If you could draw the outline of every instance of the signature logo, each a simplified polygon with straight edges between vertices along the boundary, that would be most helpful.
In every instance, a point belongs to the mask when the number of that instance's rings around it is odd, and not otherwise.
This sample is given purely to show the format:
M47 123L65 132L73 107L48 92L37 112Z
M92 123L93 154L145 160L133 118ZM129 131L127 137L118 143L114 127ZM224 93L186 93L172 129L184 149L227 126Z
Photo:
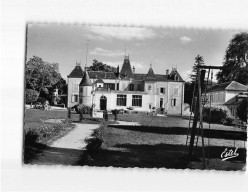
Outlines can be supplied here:
M238 152L237 154L238 147L235 147L237 148L233 151L231 148L230 150L227 148L225 148L225 149L221 154L222 161L224 161L228 159L234 158L240 155L239 154Z

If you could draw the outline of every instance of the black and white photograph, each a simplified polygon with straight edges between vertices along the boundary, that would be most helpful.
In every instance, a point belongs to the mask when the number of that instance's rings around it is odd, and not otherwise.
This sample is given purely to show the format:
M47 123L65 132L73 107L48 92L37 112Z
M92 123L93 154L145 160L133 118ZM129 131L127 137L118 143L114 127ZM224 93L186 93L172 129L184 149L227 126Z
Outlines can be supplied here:
M101 192L172 192L235 192L248 190L247 154L248 104L248 1L243 0L84 0L1 0L1 83L1 118L1 172L0 187L2 192Z
M132 167L147 168L204 169L245 171L246 165L247 115L248 81L248 32L233 30L215 30L172 28L159 28L128 26L111 26L56 24L38 24L32 23L27 25L25 77L24 151L23 160L25 164L52 165Z

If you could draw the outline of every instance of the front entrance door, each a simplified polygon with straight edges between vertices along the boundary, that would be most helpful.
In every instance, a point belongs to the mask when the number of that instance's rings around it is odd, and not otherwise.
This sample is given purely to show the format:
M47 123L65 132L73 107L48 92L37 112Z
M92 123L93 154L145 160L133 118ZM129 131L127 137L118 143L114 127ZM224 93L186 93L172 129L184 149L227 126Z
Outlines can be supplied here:
M160 98L160 112L162 115L164 111L163 102L163 98Z
M105 96L101 96L100 101L100 110L106 110L107 106L107 98Z

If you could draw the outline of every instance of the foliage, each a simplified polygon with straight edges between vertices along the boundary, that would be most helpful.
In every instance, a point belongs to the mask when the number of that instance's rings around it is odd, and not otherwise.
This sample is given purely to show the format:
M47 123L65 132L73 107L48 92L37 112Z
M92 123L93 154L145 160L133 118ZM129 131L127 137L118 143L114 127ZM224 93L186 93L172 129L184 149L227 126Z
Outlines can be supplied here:
M197 55L195 59L195 62L193 66L193 69L190 75L190 78L194 81L196 77L197 73L197 66L200 65L204 65L204 60L203 56Z
M61 78L61 76L59 72L58 71L58 64L45 62L40 58L34 55L32 59L31 57L28 62L26 64L25 73L26 89L32 89L37 91L40 93L42 90L47 95L48 91L47 87L50 87L57 83Z
M25 131L25 145L30 145L34 144L38 142L41 143L45 143L50 140L54 138L62 133L66 131L66 129L74 127L73 126L72 121L68 119L67 119L60 122L53 124L55 125L49 126L47 125L43 122L42 126L38 129L30 129Z
M88 69L90 71L97 71L112 72L117 72L117 69L114 67L110 66L106 64L101 63L103 62L98 62L95 58L93 61L92 67L91 65Z
M39 103L44 104L46 100L45 98L39 97L38 96L37 102L41 102Z
M236 81L243 84L248 84L248 37L248 33L244 32L245 33L241 33L234 35L229 44L226 50L223 65L223 69L217 73L217 79L219 83L221 83L229 81Z
M86 144L87 142L86 149L90 154L90 152L94 152L94 153L100 150L103 142L103 130L106 126L106 123L103 122L99 128L94 130L92 134L91 133L91 137L85 139Z
M241 101L237 108L237 115L242 121L246 122L247 120L247 98L245 98L245 99Z
M39 137L39 135L36 129L28 129L30 130L25 130L24 133L24 142L26 146L29 145L33 145L38 141Z
M54 89L57 88L58 89L58 93L61 94L67 94L67 85L65 80L61 77L53 86L52 88Z
M185 89L184 102L189 104L191 107L192 101L192 99L194 95L193 93L194 91L195 81L197 73L197 67L198 63L200 65L204 65L204 61L203 56L197 55L195 58L195 62L193 66L193 69L190 75L189 74L189 78L191 78L191 81L190 82L186 82L185 85ZM196 87L197 89L197 86Z
M38 98L39 94L36 90L28 89L26 89L25 92L25 97L26 103L31 103L35 102Z
M91 114L91 107L81 104L79 104L78 103L77 108L80 114L81 111L83 114Z
M231 114L230 110L225 106L216 105L212 105L214 106L211 106L211 123L229 123L233 121L234 119L234 118ZM203 120L207 122L209 122L209 116L210 118L209 112L210 114L210 108L209 106L205 106L203 109Z

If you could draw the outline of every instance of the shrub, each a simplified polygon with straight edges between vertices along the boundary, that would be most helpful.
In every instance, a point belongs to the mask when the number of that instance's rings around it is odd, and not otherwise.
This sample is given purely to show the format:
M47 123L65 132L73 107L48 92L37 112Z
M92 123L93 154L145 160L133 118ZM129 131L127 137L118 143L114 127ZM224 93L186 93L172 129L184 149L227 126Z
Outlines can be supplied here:
M50 140L57 136L62 132L63 132L68 128L73 126L71 120L63 120L62 122L56 123L51 127L50 127L43 123L42 127L41 127L38 129L30 129L27 131L25 131L25 145L32 145L38 142L45 143Z
M80 114L81 111L83 114L91 114L91 107L81 104L79 104L76 106Z
M92 134L91 133L91 137L85 139L86 144L87 142L86 149L90 154L90 152L94 152L94 153L100 150L103 142L103 130L106 126L106 123L103 122L99 128L94 130Z
M25 97L26 103L31 103L31 104L37 100L39 95L38 91L30 89L26 89L25 92Z
M39 103L44 104L46 100L46 99L42 97L38 97L37 102L41 102Z
M242 100L238 106L237 109L237 115L242 121L246 122L247 120L247 98L243 100Z
M226 119L229 123L232 120L233 116L232 117L230 110L225 106L215 105L211 107L211 123L222 123L226 121ZM203 108L203 120L207 122L209 122L209 115L210 107L207 106Z
M28 129L30 130L25 130L24 133L24 142L26 146L29 145L35 145L33 144L37 143L38 139L39 139L39 135L35 129Z
M103 141L99 138L95 137L91 137L93 138L86 138L85 141L87 143L86 148L87 151L91 152L95 152L99 151L99 150L101 147Z

